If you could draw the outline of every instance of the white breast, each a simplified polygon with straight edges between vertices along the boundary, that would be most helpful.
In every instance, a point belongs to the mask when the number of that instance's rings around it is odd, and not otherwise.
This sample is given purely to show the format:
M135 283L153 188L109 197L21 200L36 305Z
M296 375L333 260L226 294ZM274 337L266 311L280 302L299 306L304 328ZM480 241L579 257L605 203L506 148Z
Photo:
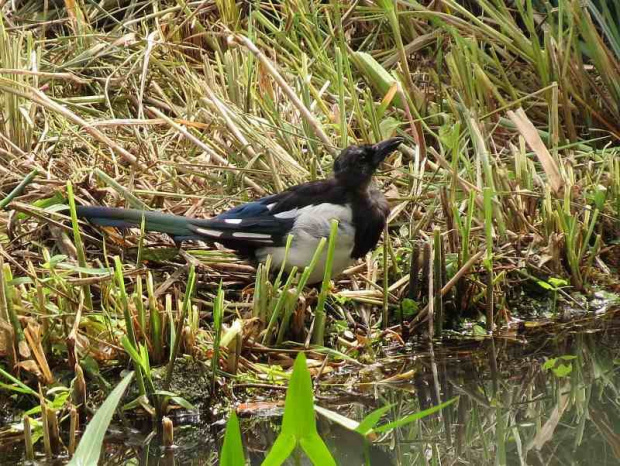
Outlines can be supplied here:
M354 245L355 229L352 223L352 212L349 205L343 205L322 203L280 213L276 215L283 218L295 217L295 221L291 232L293 239L284 270L288 272L296 265L301 272L310 263L321 238L329 236L332 218L338 220L339 226L332 266L332 276L336 276L351 264L352 260L351 255ZM268 255L272 255L272 270L279 270L285 256L285 247L267 247L256 250L256 258L261 262L265 262ZM327 244L316 266L312 272L308 281L309 284L320 282L323 278L327 252Z

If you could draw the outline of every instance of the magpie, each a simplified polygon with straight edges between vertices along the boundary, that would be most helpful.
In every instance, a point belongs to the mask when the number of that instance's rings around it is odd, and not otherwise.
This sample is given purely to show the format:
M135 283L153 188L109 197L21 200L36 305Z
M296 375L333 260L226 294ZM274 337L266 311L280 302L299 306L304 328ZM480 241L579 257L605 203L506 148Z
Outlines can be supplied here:
M219 243L256 263L263 263L272 255L272 265L279 269L285 259L285 247L288 235L293 235L284 271L289 272L295 266L300 270L309 265L321 238L329 236L332 218L338 220L338 232L332 266L332 276L338 275L356 259L362 257L376 246L385 225L389 211L387 200L372 182L372 177L381 162L403 142L403 138L395 137L375 144L353 145L343 149L333 163L333 175L327 179L300 184L281 192L233 208L209 219L198 219L157 212L93 206L77 206L77 215L96 225L121 228L140 227L143 217L146 230L167 233L178 243L187 240L199 240ZM307 281L312 284L322 280L326 261L326 251L322 255Z

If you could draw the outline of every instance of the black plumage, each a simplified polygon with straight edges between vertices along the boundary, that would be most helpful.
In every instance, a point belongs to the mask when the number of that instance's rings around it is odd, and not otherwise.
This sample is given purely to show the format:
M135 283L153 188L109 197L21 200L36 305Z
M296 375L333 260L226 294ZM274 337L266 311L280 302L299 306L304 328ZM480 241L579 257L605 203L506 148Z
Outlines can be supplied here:
M97 225L124 228L139 227L144 217L146 230L167 233L177 242L188 240L201 240L219 243L255 261L265 261L267 254L272 254L274 266L278 267L284 258L283 250L288 235L293 234L294 238L287 262L289 268L295 265L302 268L308 265L320 238L328 235L331 218L339 220L338 250L334 265L334 274L340 273L350 260L362 257L377 244L389 213L389 208L385 197L372 183L372 176L381 162L402 143L402 138L394 138L372 145L355 145L344 149L334 162L334 173L331 178L297 185L282 192L236 207L210 219L198 219L155 212L105 207L83 206L77 208L77 215L87 219ZM315 275L319 280L322 272L318 266Z

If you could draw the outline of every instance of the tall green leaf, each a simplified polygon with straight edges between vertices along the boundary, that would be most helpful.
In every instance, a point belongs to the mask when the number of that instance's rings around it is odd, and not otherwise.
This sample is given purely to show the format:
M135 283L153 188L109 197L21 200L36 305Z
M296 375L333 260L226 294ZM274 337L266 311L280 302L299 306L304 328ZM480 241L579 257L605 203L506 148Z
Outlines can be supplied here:
M262 466L277 466L282 464L294 450L296 446L300 446L306 454L315 465L328 466L336 464L327 447L318 434L314 414L313 391L311 378L307 367L305 354L300 352L296 359L286 397L284 414L281 432L264 462Z
M96 465L98 462L105 434L115 411L126 389L133 378L133 372L131 372L118 384L106 399L87 426L83 436L80 441L74 456L68 466L89 466Z
M233 410L227 422L223 446L220 455L220 466L239 466L245 464L245 459L238 419L234 410Z

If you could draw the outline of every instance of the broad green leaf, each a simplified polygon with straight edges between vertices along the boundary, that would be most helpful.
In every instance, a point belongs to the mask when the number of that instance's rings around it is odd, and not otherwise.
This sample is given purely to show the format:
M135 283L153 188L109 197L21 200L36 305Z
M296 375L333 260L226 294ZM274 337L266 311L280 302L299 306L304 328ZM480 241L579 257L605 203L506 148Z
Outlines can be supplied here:
M577 359L577 356L575 355L563 355L558 358L562 360L568 361L572 360Z
M546 370L552 369L555 365L557 361L557 358L551 358L546 361L545 362L542 367L545 371Z
M88 424L84 433L80 441L74 456L68 466L90 466L98 464L101 450L105 434L115 411L126 389L134 376L132 371L117 385L97 411L94 416Z
M306 357L304 353L300 352L297 357L294 364L293 371L287 392L285 402L285 408L282 426L282 434L288 435L292 435L298 439L304 436L316 433L316 424L314 415L313 400L313 391L311 377L306 364Z
M267 456L261 466L281 466L294 450L296 446L297 442L296 438L292 435L288 435L281 433L277 438Z
M552 369L555 376L559 378L565 377L571 373L572 371L572 364L559 364Z
M241 438L241 434L238 420L235 412L233 409L227 423L224 440L221 452L220 453L220 466L239 466L245 464L245 460L244 451Z
M67 387L61 387L66 390L54 397L53 401L49 404L50 407L54 409L59 409L66 405L65 404L67 400L70 395L70 391L65 388Z
M563 279L554 277L550 277L548 280L549 284L550 284L557 289L557 288L569 285L567 281Z
M573 360L578 357L574 355L563 355L556 358L551 358L546 361L542 366L543 370L551 370L555 376L560 378L569 375L573 370L572 364L568 364L558 363L560 361L569 361Z
M541 287L547 290L553 290L556 288L549 283L541 280L537 280L536 283Z
M314 414L313 391L311 377L307 367L305 354L301 351L296 357L286 396L284 413L281 432L264 462L263 466L277 466L283 463L299 444L313 462L318 465L336 465L326 446L318 434Z
M300 439L300 444L303 450L314 465L321 466L336 466L336 463L321 437L316 432L315 434L304 437Z
M64 211L69 210L69 206L65 205L55 204L57 205L50 205L50 206L43 209L45 212L52 213L60 212Z

